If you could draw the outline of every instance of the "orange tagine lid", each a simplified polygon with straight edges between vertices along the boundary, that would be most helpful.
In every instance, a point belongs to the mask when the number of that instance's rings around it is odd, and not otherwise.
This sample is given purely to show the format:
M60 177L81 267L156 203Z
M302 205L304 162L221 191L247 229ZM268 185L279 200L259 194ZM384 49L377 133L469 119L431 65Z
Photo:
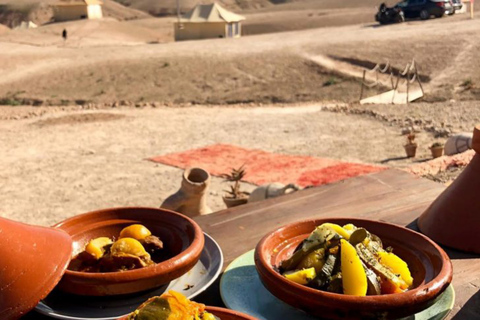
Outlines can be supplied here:
M418 221L418 225L421 231L435 241L446 246L464 251L480 254L480 238L477 233L480 229L480 125L477 125L474 130L472 146L476 153L470 163L458 177L429 207L420 217Z
M66 232L56 229L29 225L2 218L0 218L0 271L0 319L5 320L17 319L26 314L36 306L38 302L49 294L61 279L70 261L72 252L72 239Z

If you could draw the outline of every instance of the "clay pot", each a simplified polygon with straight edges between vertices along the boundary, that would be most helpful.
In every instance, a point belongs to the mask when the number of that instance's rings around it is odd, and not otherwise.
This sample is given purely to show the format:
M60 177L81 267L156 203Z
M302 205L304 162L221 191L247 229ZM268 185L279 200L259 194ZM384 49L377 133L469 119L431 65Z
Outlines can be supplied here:
M415 157L417 148L417 145L415 144L408 144L404 146L406 153L407 157L412 158L410 157Z
M215 307L208 307L208 305L205 309L210 313L214 314L216 316L222 320L258 320L258 319L242 313L236 311L223 308ZM117 320L127 320L128 315L119 319Z
M118 238L121 230L125 227L132 224L142 224L163 241L167 255L166 260L157 263L153 266L120 272L96 273L79 272L67 270L57 288L62 291L78 295L105 296L135 293L159 287L181 276L190 270L198 261L204 246L204 236L200 227L191 219L181 214L167 210L154 208L130 207L132 208L114 208L86 213L66 220L53 227L66 231L72 237L74 250L73 256L82 251L90 240L101 236L113 238Z
M207 202L208 187L209 187L211 179L210 175L206 170L199 168L187 168L184 172L180 189L174 194L170 195L162 204L160 207L166 209L178 212L191 217L208 214L213 211L208 207Z
M477 125L473 134L472 146L476 153L472 160L459 176L452 183L427 209L418 220L418 226L422 232L436 241L444 245L461 250L480 254L480 240L478 233L480 226L480 132L480 125Z
M2 218L0 218L0 253L1 261L0 284L0 319L5 320L18 319L36 306L40 300L47 296L60 280L70 260L72 249L72 241L69 235L64 231L55 229L29 225Z
M228 209L229 208L234 207L245 204L248 202L248 196L246 195L243 197L235 198L225 197L224 195L223 200L224 202Z
M270 184L262 185L251 192L247 202L254 202L264 200L270 198L276 197L292 192L297 191L301 188L294 184L285 185L281 183L272 183Z
M396 319L414 314L432 305L437 297L447 288L452 279L453 272L452 265L446 253L435 243L423 235L409 229L399 226L382 222L350 218L325 218L294 223L280 228L266 235L258 244L255 250L255 264L261 281L270 292L278 298L290 305L322 319ZM330 222L342 225L352 223L358 227L363 227L380 237L385 247L391 246L396 254L406 261L414 278L413 289L401 293L359 297L334 293L318 290L289 281L276 270L281 262L291 256L296 247L319 225L326 222Z
M444 147L442 146L438 147L432 147L430 148L432 155L433 158L437 158L442 156L443 155Z

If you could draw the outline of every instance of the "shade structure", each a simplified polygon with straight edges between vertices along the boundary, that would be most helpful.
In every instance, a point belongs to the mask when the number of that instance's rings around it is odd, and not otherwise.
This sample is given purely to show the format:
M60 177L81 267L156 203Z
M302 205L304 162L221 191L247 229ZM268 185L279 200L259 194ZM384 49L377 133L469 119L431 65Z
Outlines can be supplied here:
M41 299L45 298L53 289L62 277L70 261L72 252L72 240L66 232L56 229L29 225L2 218L0 219L0 319L5 320L17 319L35 307Z
M480 238L478 234L480 230L480 125L477 125L474 130L472 142L472 147L476 153L471 161L464 170L457 178L427 209L420 217L418 221L418 225L421 231L435 241L446 246L464 251L480 254Z

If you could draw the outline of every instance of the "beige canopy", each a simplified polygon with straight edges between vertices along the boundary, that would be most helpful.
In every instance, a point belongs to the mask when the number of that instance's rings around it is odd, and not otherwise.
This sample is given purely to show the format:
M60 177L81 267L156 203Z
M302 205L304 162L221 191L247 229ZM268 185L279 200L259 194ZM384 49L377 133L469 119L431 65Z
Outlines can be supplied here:
M216 3L205 5L198 5L193 9L185 14L181 17L180 22L186 23L188 22L193 23L216 22L225 22L230 23L245 20L245 17L228 11Z

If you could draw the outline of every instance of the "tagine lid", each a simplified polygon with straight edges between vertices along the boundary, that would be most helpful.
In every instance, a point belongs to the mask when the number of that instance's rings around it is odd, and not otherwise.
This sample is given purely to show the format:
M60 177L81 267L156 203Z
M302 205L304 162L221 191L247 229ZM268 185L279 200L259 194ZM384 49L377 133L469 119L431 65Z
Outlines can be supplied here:
M72 252L72 240L69 234L62 230L38 226L34 226L6 219L0 218L0 296L0 320L11 320L20 318L31 310L54 289L66 270L70 261Z
M474 130L472 142L472 147L476 153L470 162L459 176L454 181L428 208L418 219L418 225L420 230L435 241L446 246L464 251L480 254L480 237L478 237L478 232L480 225L480 125L477 125Z

